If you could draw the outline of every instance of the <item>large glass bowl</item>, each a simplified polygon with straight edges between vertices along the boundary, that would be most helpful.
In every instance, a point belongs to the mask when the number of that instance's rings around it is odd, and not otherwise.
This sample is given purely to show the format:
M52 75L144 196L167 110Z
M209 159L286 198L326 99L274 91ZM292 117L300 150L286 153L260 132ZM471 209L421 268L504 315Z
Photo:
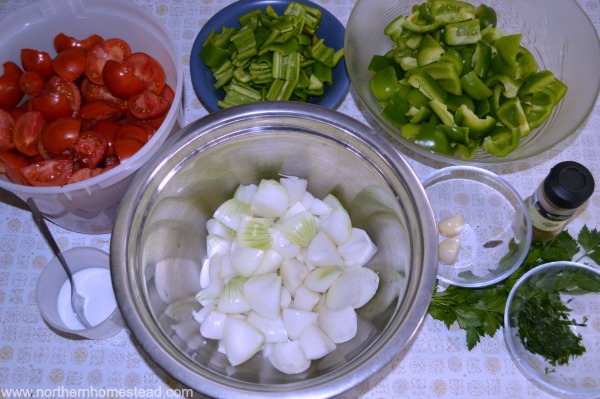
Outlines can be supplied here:
M347 26L345 40L345 57L349 76L356 91L374 118L387 132L401 143L420 154L438 161L456 164L486 165L522 160L542 153L554 147L580 128L594 107L600 88L600 74L597 69L600 64L600 43L594 26L575 0L486 0L482 3L494 8L498 15L498 27L509 33L522 33L521 44L532 52L540 68L549 70L569 87L567 93L547 121L522 140L517 149L505 157L495 157L481 150L470 160L464 159L430 151L403 137L399 130L382 117L379 104L370 89L369 80L372 75L367 68L373 55L384 55L391 47L393 42L384 33L384 27L398 15L410 15L412 5L422 4L425 0L359 0L350 15ZM475 5L482 4L479 0L469 1Z
M366 126L345 115L321 106L288 102L249 104L215 112L187 126L168 141L166 149L138 174L121 206L111 241L111 267L117 301L132 333L153 360L181 382L212 397L309 398L332 397L360 383L388 364L414 336L426 313L434 287L437 264L437 237L433 215L423 187L407 163L391 145ZM194 296L200 289L198 276L202 259L206 252L206 221L224 201L230 198L238 184L258 183L263 178L276 178L282 174L307 178L309 192L319 198L333 192L347 210L354 226L365 229L377 247L377 253L366 266L380 274L380 285L373 299L358 310L358 328L356 336L326 356L313 362L306 371L296 374L285 374L274 369L266 357L260 354L233 368L219 349L218 341L200 338L199 325L194 319L182 317L192 325L182 339L181 323L165 315L166 306L179 300L194 302Z

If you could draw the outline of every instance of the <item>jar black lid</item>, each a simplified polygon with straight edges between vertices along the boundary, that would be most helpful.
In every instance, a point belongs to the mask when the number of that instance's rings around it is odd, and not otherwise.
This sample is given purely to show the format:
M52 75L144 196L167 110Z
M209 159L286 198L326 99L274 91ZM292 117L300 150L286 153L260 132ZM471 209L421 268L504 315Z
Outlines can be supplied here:
M573 209L578 207L584 203L593 193L595 185L593 176L587 168L580 164L573 161L566 161L557 164L553 167L544 181L544 186L545 194L552 203L558 207L566 209Z

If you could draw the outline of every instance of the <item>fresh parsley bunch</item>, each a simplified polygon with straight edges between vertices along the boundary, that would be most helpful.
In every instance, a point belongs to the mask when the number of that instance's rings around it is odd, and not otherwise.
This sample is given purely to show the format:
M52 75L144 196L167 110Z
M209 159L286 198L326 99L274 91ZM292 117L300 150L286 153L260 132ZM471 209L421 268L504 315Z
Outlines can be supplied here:
M429 314L435 319L443 321L448 329L456 322L460 328L466 331L466 341L469 350L473 349L486 334L493 337L503 324L504 311L510 290L520 277L532 268L549 262L560 261L574 261L579 262L586 257L600 265L600 232L595 229L591 230L585 225L575 239L567 231L563 231L555 238L546 242L532 241L528 255L522 265L504 281L493 285L481 288L469 288L450 285L444 290L435 289L429 308Z

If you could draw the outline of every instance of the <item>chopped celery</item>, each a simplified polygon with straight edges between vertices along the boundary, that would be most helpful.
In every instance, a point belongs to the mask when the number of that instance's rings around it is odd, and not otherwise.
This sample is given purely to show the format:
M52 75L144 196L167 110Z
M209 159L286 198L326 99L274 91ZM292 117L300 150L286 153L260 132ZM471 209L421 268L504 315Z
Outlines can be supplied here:
M322 16L320 9L298 2L291 1L280 16L271 6L266 6L264 10L256 9L239 17L240 28L223 26L220 33L212 31L204 43L199 55L204 64L208 66L216 80L215 89L223 89L226 94L224 100L217 102L220 109L249 102L271 100L284 100L307 101L310 97L322 95L324 91L324 85L333 85L332 70L344 56L344 48L336 50L326 45L323 38L319 38L314 34L319 28Z
M546 69L540 71L533 55L521 45L522 33L510 34L496 28L497 16L493 8L482 4L476 7L466 1L454 0L427 0L412 7L410 15L397 15L384 28L384 33L395 43L386 54L373 56L367 70L371 71L370 87L380 106L382 116L390 123L399 128L402 136L428 149L449 155L472 159L479 148L501 158L514 150L520 140L545 121L567 90L567 86ZM321 55L326 58L332 51L323 51Z

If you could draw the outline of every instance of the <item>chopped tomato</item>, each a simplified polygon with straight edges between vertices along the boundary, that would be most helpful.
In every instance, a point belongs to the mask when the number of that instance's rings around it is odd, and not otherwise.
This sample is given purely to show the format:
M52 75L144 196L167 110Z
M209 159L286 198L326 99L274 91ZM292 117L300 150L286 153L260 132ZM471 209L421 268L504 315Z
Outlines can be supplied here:
M144 143L140 141L133 138L126 137L122 138L116 138L114 142L114 147L120 163L122 163L131 157L141 149L144 145Z
M119 98L112 94L109 90L106 85L97 85L92 82L88 79L84 78L81 82L80 86L81 94L85 101L106 100L114 103L118 105L123 111L127 110L127 101Z
M106 155L108 147L108 141L102 134L94 131L85 131L80 134L78 140L72 147L74 156L80 165L89 168L93 168L97 167Z
M4 110L0 108L0 153L12 150L16 148L13 138L13 130L15 121L11 114Z
M115 153L113 144L115 136L117 131L121 125L121 124L115 121L101 121L92 126L91 130L95 131L103 135L107 140L108 145L107 156L116 154Z
M51 92L59 93L67 97L73 116L76 115L80 108L82 103L82 99L80 91L75 83L63 78L59 76L53 76L46 82L45 89Z
M85 73L87 65L87 59L85 51L79 48L71 48L58 53L52 62L53 68L57 75L69 81L73 81L75 80Z
M73 184L78 182L83 181L96 176L103 172L103 168L89 168L85 167L87 168L82 168L75 171L73 173L69 179L67 184Z
M45 121L41 112L35 111L24 113L19 119L16 120L13 131L13 137L16 148L21 154L28 156L34 156L39 155L38 142L42 131L45 125Z
M27 95L33 97L39 95L42 91L45 85L44 79L38 72L32 71L25 71L21 76L19 80L19 86L22 92Z
M96 84L100 85L104 84L102 73L105 63L109 60L114 60L123 63L131 54L131 49L128 43L121 39L117 38L110 38L96 45L87 52L87 63L86 74L89 80Z
M55 50L59 53L66 50L74 48L79 48L87 52L97 44L101 43L103 40L103 38L97 34L93 34L84 39L79 40L73 37L67 35L63 33L59 33L54 39L53 43Z
M131 97L128 102L129 110L134 117L141 120L149 120L157 118L161 116L169 110L171 103L163 97L155 94L149 90L145 90Z
M140 92L144 89L144 82L139 77L135 75L134 71L126 65L114 60L108 60L105 65L102 72L103 80L106 87L112 94L122 99L126 99Z
M126 137L135 139L143 143L147 142L149 138L149 129L139 124L127 123L129 124L124 124L119 127L115 135L115 139L122 138Z
M24 178L21 172L21 168L26 166L30 164L30 160L23 155L11 152L2 152L0 155L0 173L4 173L13 183L26 185L27 183Z
M85 120L91 121L116 120L123 115L122 109L116 104L110 101L104 100L95 100L83 104L78 114L79 117Z
M46 52L33 49L28 49L26 48L21 50L21 64L25 72L26 71L33 71L37 72L41 75L46 79L52 76L54 72L52 65L52 59L50 55Z
M107 156L104 161L105 167L104 171L106 171L113 168L114 167L118 166L120 163L118 156L115 154L111 155L107 155Z
M74 161L68 157L58 157L56 158L35 163L22 167L20 170L25 180L29 185L34 186L48 187L53 186L62 186L68 183L69 179L73 173L74 169Z
M41 134L41 142L44 148L54 155L59 155L76 143L79 137L81 126L81 119L70 117L66 117L62 118L59 118L49 123L43 130Z
M125 62L125 67L133 71L133 74L142 81L146 89L155 94L160 95L163 91L166 79L165 73L163 67L152 57L145 53L138 52L132 54Z
M0 108L6 109L16 107L24 96L24 94L20 88L19 83L20 78L23 72L18 65L10 61L3 64L4 73L0 77Z
M64 94L53 92L46 92L36 97L31 98L29 103L31 110L40 111L46 121L51 121L61 117L67 117L72 116L73 112L68 98Z

